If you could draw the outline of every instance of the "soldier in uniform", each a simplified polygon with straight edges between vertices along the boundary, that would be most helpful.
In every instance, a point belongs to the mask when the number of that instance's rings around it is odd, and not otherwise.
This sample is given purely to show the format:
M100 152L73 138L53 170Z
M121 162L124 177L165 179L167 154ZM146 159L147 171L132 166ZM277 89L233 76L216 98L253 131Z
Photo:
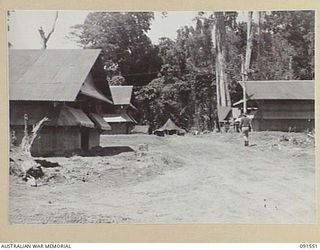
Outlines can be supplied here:
M243 133L244 139L244 146L249 146L249 133L251 126L251 121L249 117L248 118L246 113L244 113L241 118L240 121L239 127L242 133Z

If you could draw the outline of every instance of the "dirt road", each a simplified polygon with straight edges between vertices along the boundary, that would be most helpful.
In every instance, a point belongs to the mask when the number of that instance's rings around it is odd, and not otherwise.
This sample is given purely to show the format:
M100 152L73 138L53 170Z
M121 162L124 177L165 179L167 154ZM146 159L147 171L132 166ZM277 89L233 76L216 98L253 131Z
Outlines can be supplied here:
M61 168L52 171L63 174L65 180L44 184L34 189L16 177L11 177L10 194L10 219L12 223L141 223L145 224L210 223L315 223L315 176L314 145L301 145L287 140L279 142L282 133L251 133L251 147L243 147L241 134L209 134L198 136L187 135L183 137L173 136L164 138L155 136L143 135L102 136L102 146L121 146L136 150L141 143L148 143L149 151L142 157L137 156L133 150L110 156L55 158L49 159L60 163ZM297 134L298 141L302 135Z

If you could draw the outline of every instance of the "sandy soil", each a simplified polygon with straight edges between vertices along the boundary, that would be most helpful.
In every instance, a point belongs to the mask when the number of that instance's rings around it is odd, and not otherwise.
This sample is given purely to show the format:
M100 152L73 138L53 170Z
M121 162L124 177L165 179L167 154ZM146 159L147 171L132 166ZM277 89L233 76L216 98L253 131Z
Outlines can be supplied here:
M85 157L75 156L67 158L59 157L46 159L59 163L62 167L44 168L45 175L39 187L33 187L16 176L10 176L10 223L154 223L158 224L197 223L315 223L315 164L314 143L304 134L293 134L265 132L250 133L252 147L243 147L241 134L218 134L214 133L196 136L191 135L162 137L147 135L136 135L102 136L101 144L106 147L117 146L119 150L108 156ZM147 143L150 151L141 156L135 152L141 143Z

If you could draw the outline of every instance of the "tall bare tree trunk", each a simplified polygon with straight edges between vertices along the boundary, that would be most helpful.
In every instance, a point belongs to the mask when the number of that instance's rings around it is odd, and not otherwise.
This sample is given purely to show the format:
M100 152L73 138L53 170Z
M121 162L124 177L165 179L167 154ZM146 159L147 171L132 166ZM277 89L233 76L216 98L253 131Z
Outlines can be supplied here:
M242 66L242 76L243 98L243 102L244 100L243 106L243 110L245 114L247 112L246 93L246 82L248 79L248 75L250 68L251 58L253 43L253 34L254 34L252 26L253 16L253 12L251 11L248 12L247 31L247 37L246 52L244 66Z
M226 33L224 16L223 12L215 12L215 30L214 28L215 36L216 61L216 70L217 104L219 106L231 106L231 102L230 95L228 88L227 76L226 69Z
M194 80L194 82L192 86L193 96L194 109L193 122L192 127L196 129L198 131L200 130L199 121L199 101L197 97L197 91L195 86L196 82L196 80Z
M252 25L253 11L249 11L248 14L247 31L247 44L246 49L245 66L245 70L248 74L248 70L250 69L251 56L252 52L253 40L253 30Z
M257 35L258 36L257 43L257 67L259 70L262 65L261 60L261 39L262 41L261 34L261 25L262 13L260 10L258 13L258 18Z

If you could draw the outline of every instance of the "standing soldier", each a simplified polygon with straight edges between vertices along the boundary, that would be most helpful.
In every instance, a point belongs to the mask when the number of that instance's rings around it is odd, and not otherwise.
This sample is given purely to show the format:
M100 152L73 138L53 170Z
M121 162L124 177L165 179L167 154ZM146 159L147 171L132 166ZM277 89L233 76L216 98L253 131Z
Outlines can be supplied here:
M244 136L244 146L249 146L249 133L250 129L251 121L249 117L248 118L246 113L244 113L241 118L240 120L240 124L239 125L240 129L242 132Z

